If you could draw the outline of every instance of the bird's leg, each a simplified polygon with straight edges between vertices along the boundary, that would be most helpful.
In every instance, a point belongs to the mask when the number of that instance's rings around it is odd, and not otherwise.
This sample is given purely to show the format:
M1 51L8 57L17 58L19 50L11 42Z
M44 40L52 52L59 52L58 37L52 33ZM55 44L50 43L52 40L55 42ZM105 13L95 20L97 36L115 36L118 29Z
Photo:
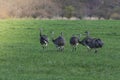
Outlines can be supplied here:
M62 49L63 48L59 47L59 51L62 51Z
M87 46L88 53L90 51L91 51L90 47Z
M63 51L63 47L61 45L61 51Z
M63 48L61 46L61 51L63 51Z
M48 43L45 44L45 49L47 49L48 45Z
M74 45L72 50L73 52L74 50Z
M61 51L61 47L59 47L59 51Z
M46 46L44 46L44 50L46 50Z
M75 51L75 45L73 45L73 47L72 51Z
M63 48L62 50L64 50L64 45Z
M60 48L58 47L57 51L60 51Z
M43 46L43 51L45 49L43 45L42 48Z
M76 50L76 45L75 47L75 52Z
M98 52L96 48L95 51L96 54Z
M88 53L89 51L91 50L87 48Z
M71 45L71 49L72 47L71 51L73 51L74 47L75 46Z
M56 44L57 51L59 51L59 48Z
M64 49L64 46L61 46L61 51L65 50Z

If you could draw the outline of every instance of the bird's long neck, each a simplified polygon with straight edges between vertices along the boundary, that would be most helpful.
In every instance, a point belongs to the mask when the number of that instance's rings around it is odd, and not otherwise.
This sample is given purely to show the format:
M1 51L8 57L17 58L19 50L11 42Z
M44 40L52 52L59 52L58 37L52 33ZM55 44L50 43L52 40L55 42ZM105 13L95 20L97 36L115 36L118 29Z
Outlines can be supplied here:
M79 33L78 38L80 41L81 34L80 35Z
M63 33L61 31L61 36L63 36Z
M54 44L55 40L52 36L52 41Z
M55 39L52 39L52 42L55 42Z
M81 34L79 34L78 39L79 44L82 44L83 46L83 42L84 41L80 40Z
M81 44L84 45L83 41L78 40L80 41L78 41L80 45Z
M80 45L82 43L83 42L79 39L78 41Z
M40 31L40 37L42 35Z
M51 36L52 42L55 42L55 38L54 40L53 35Z
M81 35L80 33L78 36L78 42L81 43L80 39Z
M83 42L79 39L81 38L79 36L78 39L79 44L81 44Z
M51 36L52 42L55 42L55 40L53 36L54 36L54 32L51 32Z
M42 36L42 31L40 29L40 36Z
M86 37L89 37L90 35L90 33L88 31L86 34Z

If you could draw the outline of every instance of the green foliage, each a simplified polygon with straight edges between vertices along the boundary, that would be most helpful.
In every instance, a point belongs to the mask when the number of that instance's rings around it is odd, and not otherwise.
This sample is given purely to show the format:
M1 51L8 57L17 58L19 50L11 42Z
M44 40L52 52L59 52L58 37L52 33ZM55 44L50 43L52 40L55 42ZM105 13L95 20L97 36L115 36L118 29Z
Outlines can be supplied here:
M120 57L120 32L119 30L120 26L120 22L112 20L110 21L105 20L101 21L84 21L82 20L78 21L56 20L51 20L53 21L47 20L0 20L0 79L3 80L119 80L120 78L120 61L119 63ZM73 34L77 34L82 33L81 39L84 38L84 33L86 30L90 31L92 37L97 37L101 38L104 42L104 46L101 50L100 48L98 52L96 55L93 51L89 52L88 52L86 48L81 45L79 45L76 52L72 52L71 49L72 49L70 45L69 44L69 40L72 35ZM50 32L52 31L56 32L55 33L55 37L59 36L61 31L63 32L67 43L63 52L58 52L53 44L51 40L51 36ZM50 40L49 47L45 50L43 50L39 42L39 28L43 28L43 33L48 35Z
M73 6L66 6L65 9L65 15L67 18L71 18L73 16L74 8Z
M74 12L74 7L72 6L66 6L65 9L65 17L70 18L73 16Z

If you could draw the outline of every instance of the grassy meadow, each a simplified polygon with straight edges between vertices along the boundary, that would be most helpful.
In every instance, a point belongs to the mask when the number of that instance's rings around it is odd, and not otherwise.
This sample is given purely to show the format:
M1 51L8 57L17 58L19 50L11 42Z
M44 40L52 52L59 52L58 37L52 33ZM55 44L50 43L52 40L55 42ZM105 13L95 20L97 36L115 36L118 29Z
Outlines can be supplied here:
M30 19L22 20L13 19L11 20L0 20L0 80L119 80L120 78L120 21L110 20L99 20L93 21L85 20L87 21L81 20L74 21L64 20L34 20ZM74 34L82 34L81 39L85 38L84 32L86 31L90 31L92 37L95 37L100 38L104 41L104 45L103 48L98 50L98 53L95 54L94 51L88 52L86 48L87 47L85 47L81 45L78 46L77 51L73 52L71 51L72 49L69 43L69 40L73 33ZM62 52L58 52L55 47L51 40L51 36L50 32L53 31L55 32L54 38L60 35L60 32L63 32L64 36L66 40L65 50ZM40 34L39 28L43 28L43 34L47 34L49 38L50 42L47 49L43 50L39 42L39 32Z

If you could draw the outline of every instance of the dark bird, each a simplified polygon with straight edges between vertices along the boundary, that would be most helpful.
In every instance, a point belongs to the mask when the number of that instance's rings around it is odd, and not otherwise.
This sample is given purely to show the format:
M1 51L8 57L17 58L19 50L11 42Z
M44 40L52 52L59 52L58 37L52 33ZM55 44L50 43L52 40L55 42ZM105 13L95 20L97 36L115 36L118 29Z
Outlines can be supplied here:
M76 51L77 46L79 45L80 39L80 34L79 37L76 37L74 34L70 39L70 43L73 48L72 51L76 50L74 51Z
M44 50L48 45L49 41L47 36L42 34L42 29L40 29L40 43L42 46Z
M91 37L90 36L89 32L87 31L85 32L86 36L86 37L82 39L79 43L82 44L82 45L87 47L89 51L90 47L88 46L89 42L90 44L93 38Z
M63 36L63 35L62 31L60 36L59 36L55 39L52 37L52 41L58 49L59 51L63 51L64 49L65 44L65 40ZM54 32L52 32L52 36L54 34Z
M95 53L97 53L97 49L100 48L102 48L103 44L104 44L102 40L98 38L93 38L89 36L89 32L84 32L86 33L86 37L81 41L80 40L80 44L82 44L82 45L87 47L89 49L87 50L94 49L95 51Z

